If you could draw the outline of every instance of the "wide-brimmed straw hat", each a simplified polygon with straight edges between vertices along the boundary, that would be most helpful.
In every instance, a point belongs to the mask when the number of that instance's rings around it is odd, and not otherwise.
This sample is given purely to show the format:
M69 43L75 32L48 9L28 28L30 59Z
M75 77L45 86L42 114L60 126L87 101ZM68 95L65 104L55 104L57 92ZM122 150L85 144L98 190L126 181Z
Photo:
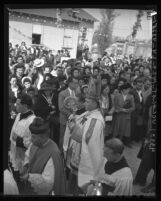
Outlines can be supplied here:
M44 66L44 60L42 59L35 59L34 62L33 66L36 67L40 67Z

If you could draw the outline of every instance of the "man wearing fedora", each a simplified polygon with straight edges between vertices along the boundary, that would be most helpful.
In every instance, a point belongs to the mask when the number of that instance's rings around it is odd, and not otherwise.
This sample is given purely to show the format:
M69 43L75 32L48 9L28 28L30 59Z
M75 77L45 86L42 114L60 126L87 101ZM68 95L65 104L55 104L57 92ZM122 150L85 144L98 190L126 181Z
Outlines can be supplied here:
M70 175L72 181L85 193L86 193L87 187L87 183L94 179L95 175L97 174L97 170L101 161L102 161L103 156L104 138L104 132L103 134L105 124L104 119L101 113L99 107L99 103L96 88L93 87L95 86L91 86L85 99L85 108L87 112L85 112L82 116L82 120L80 120L81 124L81 128L75 119L75 117L71 119L68 123L68 126L70 130L72 138L77 141L81 143L80 158L79 164L78 167L78 174L77 178L75 175Z
M57 146L54 141L52 141L49 137L50 130L49 128L49 124L45 122L42 118L38 117L36 117L29 128L32 134L32 143L31 147L27 150L26 155L26 159L24 167L24 169L21 173L21 179L26 182L26 186L24 194L35 195L65 195L66 192L64 167L60 152Z
M55 88L55 83L52 81L54 80L47 80L42 84L40 89L39 92L36 103L35 104L34 113L35 111L36 116L38 116L42 117L45 121L49 121L50 125L50 138L53 139L58 145L59 131L59 119L58 100L58 94Z
M50 63L53 67L55 63L55 59L53 53L52 55L52 50L49 50L48 52L48 56L47 54L46 59L47 63Z

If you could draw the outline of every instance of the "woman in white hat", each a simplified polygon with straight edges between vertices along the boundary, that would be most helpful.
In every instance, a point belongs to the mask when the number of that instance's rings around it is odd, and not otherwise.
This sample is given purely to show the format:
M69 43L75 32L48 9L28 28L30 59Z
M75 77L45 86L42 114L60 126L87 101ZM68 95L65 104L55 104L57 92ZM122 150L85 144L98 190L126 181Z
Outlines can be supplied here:
M44 66L44 60L42 59L35 59L33 65L33 69L30 75L28 76L31 76L34 82L34 84L39 90L40 88L40 86L43 81L44 77L43 79L42 67Z
M23 77L21 81L22 83L22 85L24 88L22 92L23 93L27 93L27 89L31 87L32 85L32 81L31 77L26 76L24 77Z

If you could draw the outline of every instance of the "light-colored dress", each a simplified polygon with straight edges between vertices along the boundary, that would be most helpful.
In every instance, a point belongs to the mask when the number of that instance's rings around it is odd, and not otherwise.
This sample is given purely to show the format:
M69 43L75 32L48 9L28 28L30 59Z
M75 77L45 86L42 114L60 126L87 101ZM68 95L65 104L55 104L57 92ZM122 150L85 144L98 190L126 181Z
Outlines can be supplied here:
M112 136L115 137L119 136L121 140L124 137L130 137L131 125L131 112L134 111L135 107L134 99L133 95L128 94L124 100L124 98L122 94L119 94L115 96L114 101L114 117L112 123L112 129L111 127ZM123 112L122 109L122 108L127 109L127 112Z

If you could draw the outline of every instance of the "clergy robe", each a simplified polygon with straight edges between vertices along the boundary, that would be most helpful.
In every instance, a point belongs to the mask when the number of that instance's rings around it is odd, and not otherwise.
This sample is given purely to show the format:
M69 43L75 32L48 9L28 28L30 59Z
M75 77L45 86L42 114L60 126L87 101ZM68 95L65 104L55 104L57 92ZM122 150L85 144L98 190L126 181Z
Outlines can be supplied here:
M64 165L61 157L60 152L55 142L50 139L40 148L34 145L33 144L30 148L29 155L29 162L28 166L29 178L28 180L31 185L26 185L26 190L25 190L27 194L35 195L52 195L50 194L59 195L65 195L65 187L66 189L65 182Z
M98 109L96 109L92 111L89 111L87 116L86 117L87 119L82 130L82 143L80 156L80 160L78 170L78 186L81 187L87 183L91 181L90 180L94 179L96 173L99 165L103 158L104 137L104 128L105 124L104 119L101 113Z
M9 159L12 164L12 166L14 169L14 171L20 171L22 170L25 156L25 148L28 148L31 142L31 133L29 129L29 126L32 122L35 117L35 115L30 111L26 112L28 113L22 114L17 114L16 118L11 131L10 138L11 144L9 153L10 159ZM25 146L18 146L17 141L14 137L15 134L22 139L23 142L21 144Z
M101 181L108 184L110 182L114 183L115 189L112 191L107 192L106 191L107 195L114 196L132 196L133 192L133 176L131 170L128 165L125 158L123 156L120 161L116 163L114 163L107 161L108 160L104 158L102 163L100 163L100 168L97 175L96 180L100 180L98 179L101 178ZM105 190L103 193L105 194Z

